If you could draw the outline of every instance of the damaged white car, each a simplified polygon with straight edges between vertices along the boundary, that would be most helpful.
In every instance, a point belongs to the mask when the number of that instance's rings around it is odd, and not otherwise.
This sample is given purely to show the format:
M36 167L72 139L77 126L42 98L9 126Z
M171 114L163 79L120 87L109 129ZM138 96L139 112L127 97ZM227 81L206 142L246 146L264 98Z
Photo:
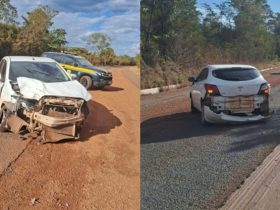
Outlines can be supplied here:
M29 133L42 136L41 142L55 142L64 139L79 138L82 125L88 113L87 101L91 99L90 95L84 87L76 80L72 80L66 72L53 59L39 57L9 56L2 59L0 63L0 131L5 131L9 130L22 135Z
M192 84L190 92L191 104L191 109L192 113L200 111L201 113L201 120L202 124L212 123L233 122L243 122L264 120L269 117L269 102L270 86L260 73L255 67L247 65L209 65L201 71L197 78L190 77L189 80Z

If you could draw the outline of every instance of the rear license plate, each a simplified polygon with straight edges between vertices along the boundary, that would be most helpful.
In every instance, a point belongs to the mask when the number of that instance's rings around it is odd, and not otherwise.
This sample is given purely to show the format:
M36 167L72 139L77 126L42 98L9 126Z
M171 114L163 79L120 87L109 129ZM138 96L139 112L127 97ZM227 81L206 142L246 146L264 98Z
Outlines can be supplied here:
M239 97L232 97L228 98L228 99L226 103L226 107L230 110L244 110L253 109L254 107L254 97L252 96L247 97L241 96L237 96Z

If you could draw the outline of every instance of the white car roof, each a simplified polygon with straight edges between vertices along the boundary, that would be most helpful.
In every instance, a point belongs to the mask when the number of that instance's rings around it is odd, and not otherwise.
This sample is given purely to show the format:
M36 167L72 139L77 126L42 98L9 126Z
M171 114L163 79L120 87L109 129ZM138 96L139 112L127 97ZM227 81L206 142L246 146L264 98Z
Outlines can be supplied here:
M219 69L223 68L225 69L229 68L227 69L234 68L257 68L255 67L250 65L234 64L216 64L214 65L208 65L208 68L211 70L215 69Z
M7 56L4 58L8 58L11 62L16 61L14 62L19 61L34 62L56 62L53 59L45 57L28 56Z

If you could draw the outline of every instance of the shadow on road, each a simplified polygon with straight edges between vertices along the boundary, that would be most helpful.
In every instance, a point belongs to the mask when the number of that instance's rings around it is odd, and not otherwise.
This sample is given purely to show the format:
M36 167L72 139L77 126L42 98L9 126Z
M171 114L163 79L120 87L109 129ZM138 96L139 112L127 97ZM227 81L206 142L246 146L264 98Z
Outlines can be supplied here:
M88 116L82 129L81 140L82 141L89 140L91 136L95 136L101 134L106 134L116 127L120 126L122 123L119 118L112 113L112 110L107 109L105 106L99 103L94 101L90 101L88 105L90 112L89 116Z
M141 144L157 143L202 136L211 136L224 134L230 136L234 138L238 138L238 141L236 141L229 146L232 147L225 152L232 152L250 149L257 146L264 144L280 143L280 132L279 128L280 124L279 120L276 119L280 117L274 116L269 120L265 123L257 122L253 123L241 124L215 124L204 126L201 125L200 120L200 115L184 112L150 119L145 121L141 125Z
M122 123L119 118L112 113L112 110L107 109L105 106L97 102L93 101L89 101L88 104L89 110L90 112L82 128L81 136L79 140L80 141L85 141L90 140L91 137L101 134L106 134L116 127L117 127L123 124ZM64 140L57 142L58 144L63 143L74 143L78 140L68 139L70 140Z
M280 142L280 137L279 139L280 133L279 127L280 125L279 119L279 114L275 114L272 118L265 123L255 123L248 127L244 127L243 129L239 129L235 130L230 133L230 136L237 138L238 138L238 141L233 142L230 146L230 148L225 152L238 152L252 149L253 148L270 144L279 144Z
M200 114L192 114L188 112L179 113L161 117L153 118L145 121L141 123L141 144L156 143L188 138L200 136L213 135L220 134L228 130L232 129L232 125L214 125L202 126L200 122Z
M104 91L108 91L110 92L121 91L125 89L113 86L106 86L101 90Z

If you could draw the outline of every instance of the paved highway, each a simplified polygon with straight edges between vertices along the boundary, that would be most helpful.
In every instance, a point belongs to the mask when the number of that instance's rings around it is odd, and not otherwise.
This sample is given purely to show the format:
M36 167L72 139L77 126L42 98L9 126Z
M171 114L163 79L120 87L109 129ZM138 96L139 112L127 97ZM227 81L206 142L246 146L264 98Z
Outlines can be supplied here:
M265 123L256 123L236 125L212 125L205 127L200 125L200 116L189 113L189 108L186 104L183 109L176 110L176 113L169 113L170 108L165 110L169 115L158 116L158 112L154 112L156 117L152 117L153 113L149 111L149 105L151 110L163 110L167 107L174 107L178 102L178 107L182 107L182 103L188 104L186 94L187 88L173 92L165 93L156 96L154 103L150 103L152 96L142 97L142 109L141 140L141 192L142 199L141 201L142 209L216 209L222 206L227 197L238 188L241 184L275 147L280 141L279 137L280 133L280 111L277 110L280 103L280 87L274 87L272 91L272 100L271 104L277 111L269 121ZM273 75L273 85L277 84L276 76L280 82L280 76ZM167 97L171 95L175 95L174 102L170 102ZM183 96L179 101L178 97L180 94ZM156 105L161 108L155 109ZM162 103L162 101L167 101L167 103ZM270 78L270 74L266 77Z

